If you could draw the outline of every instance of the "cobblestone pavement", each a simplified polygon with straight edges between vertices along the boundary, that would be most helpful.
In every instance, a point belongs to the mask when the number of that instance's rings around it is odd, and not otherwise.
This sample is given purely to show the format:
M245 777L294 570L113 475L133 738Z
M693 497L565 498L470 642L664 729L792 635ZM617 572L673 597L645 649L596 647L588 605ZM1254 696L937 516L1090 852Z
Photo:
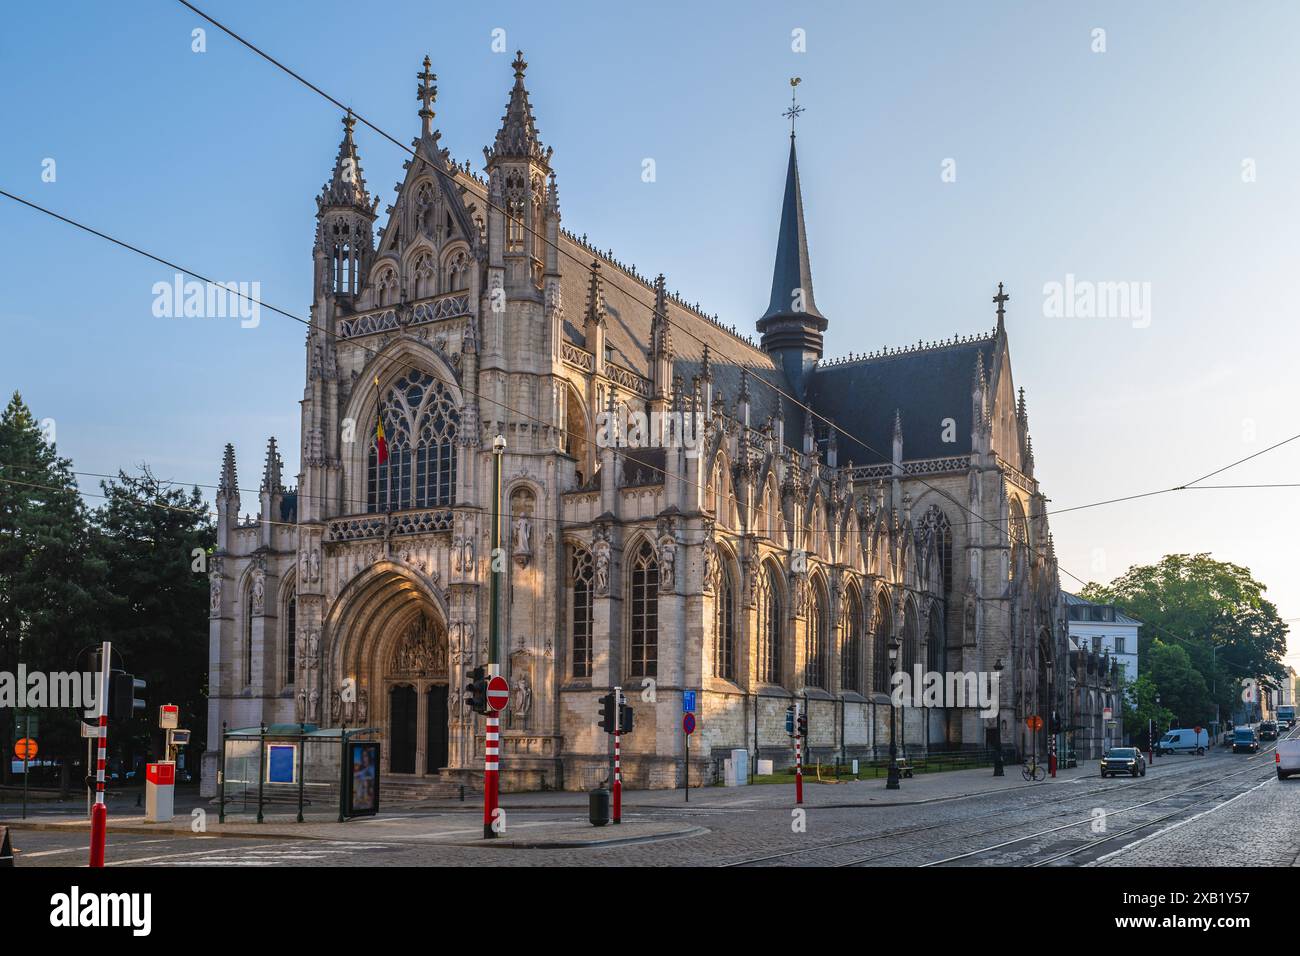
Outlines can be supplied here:
M372 865L639 866L1015 865L1140 864L1231 864L1235 860L1291 864L1296 858L1295 838L1269 839L1280 830L1300 835L1300 779L1277 784L1268 751L1249 758L1217 751L1207 756L1161 758L1144 778L1100 779L1095 761L1041 784L1025 784L1016 765L996 780L988 769L905 779L900 791L885 791L883 780L806 787L806 805L794 808L792 786L774 785L693 791L688 805L679 790L628 793L622 828L591 828L586 822L585 794L506 794L512 838L546 844L548 834L649 835L649 842L567 848L488 846L472 836L481 826L481 809L472 803L393 811L367 823L236 825L241 834L144 832L110 824L109 865L178 866ZM86 836L78 821L72 828L12 830L21 865L83 865ZM1156 837L1163 827L1193 820Z

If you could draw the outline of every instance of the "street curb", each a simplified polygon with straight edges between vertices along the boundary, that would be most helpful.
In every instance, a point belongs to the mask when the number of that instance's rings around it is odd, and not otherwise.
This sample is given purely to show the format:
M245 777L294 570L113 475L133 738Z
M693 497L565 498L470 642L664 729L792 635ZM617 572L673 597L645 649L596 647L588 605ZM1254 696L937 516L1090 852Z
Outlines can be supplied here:
M599 841L555 840L522 840L509 838L486 841L443 843L437 845L477 848L526 849L579 849L651 843L705 835L712 831L702 827L691 827L677 832L630 837L616 837Z

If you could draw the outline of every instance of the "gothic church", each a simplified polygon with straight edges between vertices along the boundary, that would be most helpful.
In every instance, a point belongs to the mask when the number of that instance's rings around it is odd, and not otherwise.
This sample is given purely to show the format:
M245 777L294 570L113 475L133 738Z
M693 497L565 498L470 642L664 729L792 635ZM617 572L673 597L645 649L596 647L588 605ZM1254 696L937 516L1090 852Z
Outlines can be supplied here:
M1003 746L1045 753L1046 729L1032 740L1024 718L1065 706L1077 672L1100 684L1101 668L1076 668L1024 405L1013 384L1002 290L991 331L826 361L823 340L835 321L816 305L792 132L769 305L752 340L562 226L556 169L535 125L520 53L506 110L480 175L439 146L429 60L419 78L421 132L384 219L364 178L349 115L330 178L317 199L312 327L306 343L298 487L288 488L274 438L267 447L256 514L242 518L234 449L227 445L217 494L218 548L211 568L209 736L204 791L213 792L221 728L287 723L381 728L386 780L475 783L484 768L484 723L463 700L467 671L488 661L494 438L504 436L500 666L514 694L502 722L503 787L587 789L606 777L608 738L596 725L596 699L619 684L636 710L636 729L623 740L624 780L635 788L712 782L732 749L790 764L785 709L796 698L807 704L810 760L886 755L890 739L890 669L1000 674L999 716L982 716L977 706L900 706L895 734L908 753ZM638 448L602 427L635 411L701 423L696 440ZM684 691L696 690L699 726L687 762L680 719ZM382 421L389 455L377 455L375 421Z

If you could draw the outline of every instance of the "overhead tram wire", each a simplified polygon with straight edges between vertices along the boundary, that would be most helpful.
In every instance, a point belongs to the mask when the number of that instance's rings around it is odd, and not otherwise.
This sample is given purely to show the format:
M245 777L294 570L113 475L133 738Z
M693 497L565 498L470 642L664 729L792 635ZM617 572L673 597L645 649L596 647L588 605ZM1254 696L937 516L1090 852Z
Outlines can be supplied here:
M325 99L340 109L351 112L353 116L378 134L409 154L417 160L427 165L431 165L427 159L373 123L357 112L326 92L318 86L283 64L251 42L186 0L177 0L184 6L235 40ZM879 451L863 440L855 436L842 426L822 415L812 408L774 384L755 375L757 381L767 386L776 394L784 398L811 416L827 425L873 454L877 455L881 463L889 460ZM956 499L930 483L920 476L910 476L915 480L945 499L953 502L957 507L971 515L976 521L988 524L1001 531L997 522L976 513ZM634 302L653 311L653 307L637 296L618 285L610 279L611 284ZM564 255L585 269L589 266L572 254L563 249L561 243L557 242L553 244L558 254ZM678 331L702 345L707 344L690 330L682 326ZM538 421L538 419L510 408L499 402L492 401L497 406L514 412L524 418ZM1071 573L1058 562L1057 567L1072 578L1084 583L1083 579ZM310 326L314 327L312 323L305 321L280 310L273 310ZM1038 551L1030 541L1025 541L1025 546L1029 551L1031 555L1037 555ZM640 467L647 468L664 473L667 478L667 473L662 470L641 462L636 462ZM488 200L487 205L498 210L508 218L512 218L508 211L494 206ZM1225 469L1210 474L1218 474ZM549 243L549 237L543 240ZM696 483L696 487L704 487Z
M223 284L214 282L199 273L142 249L132 244L119 239L1 189L0 194L8 198L96 236L135 253L206 282L226 288ZM326 331L314 323L234 289L227 289L232 293L310 328L320 331ZM697 482L691 482L684 478L670 475L663 469L640 461L619 451L616 447L610 447L611 453L618 457L626 458L636 462L638 466L704 490L705 486ZM979 522L988 524L1000 530L998 522L977 514L950 496L936 489L922 478L913 477L975 518L978 522L969 522L967 526ZM487 399L491 404L520 416L521 418L543 424L549 424L540 419L493 399ZM1263 454L1292 440L1288 439L1218 470L1210 474L1219 474L1245 461ZM1144 622L1148 626L1184 643L1193 644L1189 639L1174 634L1161 626ZM1058 570L1081 584L1090 583L1072 572L1057 561ZM356 347L375 355L379 354L378 350L356 342ZM1027 540L1024 545L1032 555L1038 556L1038 550ZM413 365L394 360L395 365L418 371ZM479 398L483 397L470 390L462 388L463 393ZM755 512L760 515L769 514L765 508L759 507ZM1179 486L1165 491L1181 490L1186 486ZM272 521L272 523L289 526L289 523ZM578 433L566 432L579 438ZM859 528L857 533L861 535L863 529ZM59 490L51 486L47 490ZM829 528L822 533L830 534ZM95 497L104 497L91 493ZM13 483L13 479L5 479ZM586 524L584 521L576 524ZM1123 609L1122 605L1115 605Z
M179 3L337 107L348 111L365 125L422 163L432 166L427 159L396 138L291 69L233 30L201 10L188 0L178 0ZM755 376L757 380L811 416L877 456L882 463L890 461L884 454L771 382ZM979 522L986 523L1001 531L997 522L978 514L920 476L909 476L941 497L952 502ZM564 255L584 269L589 268L588 264L566 251L558 241L552 244L547 236L543 241L553 245L558 255ZM653 311L653 306L613 281L611 276L610 283L631 300ZM689 329L679 325L678 331L702 345L707 344ZM489 197L486 204L511 219L509 211L493 205ZM1058 562L1057 567L1075 580L1086 583L1063 567ZM1025 541L1031 555L1039 553L1030 541ZM1236 462L1196 481L1221 472L1241 462ZM1265 449L1253 457L1272 449Z

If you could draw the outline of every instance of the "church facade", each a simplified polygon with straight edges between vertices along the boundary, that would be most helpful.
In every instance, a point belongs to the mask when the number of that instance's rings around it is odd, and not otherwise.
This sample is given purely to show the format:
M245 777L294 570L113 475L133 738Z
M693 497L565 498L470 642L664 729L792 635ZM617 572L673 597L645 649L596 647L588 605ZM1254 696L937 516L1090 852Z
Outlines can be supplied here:
M211 568L209 736L203 787L212 793L221 729L290 722L380 729L385 776L393 780L475 782L484 767L484 722L464 700L468 672L487 663L492 569L500 569L498 665L513 691L501 725L504 788L590 788L607 776L609 739L597 726L597 699L619 685L636 711L635 730L622 741L624 780L638 788L713 780L733 748L786 765L793 760L784 714L796 699L808 714L810 760L887 755L891 720L907 754L991 746L1046 752L1046 728L1033 735L1025 718L1061 708L1080 678L1103 690L1101 670L1071 664L1067 619L1021 392L1014 389L1001 287L991 331L830 361L822 353L832 322L815 303L793 132L770 298L755 342L562 226L557 175L535 125L520 53L505 113L480 175L439 146L429 60L420 74L421 132L384 219L364 177L349 115L331 176L317 200L312 318L305 351L300 475L289 489L274 438L267 447L255 515L243 517L234 450L227 445L217 494L218 546ZM972 688L968 699L917 694L890 707L893 671ZM492 549L494 442L503 436L500 550ZM684 691L696 691L699 726L687 761L681 719ZM972 689L992 677L992 709ZM377 449L376 423L382 422L387 456Z

